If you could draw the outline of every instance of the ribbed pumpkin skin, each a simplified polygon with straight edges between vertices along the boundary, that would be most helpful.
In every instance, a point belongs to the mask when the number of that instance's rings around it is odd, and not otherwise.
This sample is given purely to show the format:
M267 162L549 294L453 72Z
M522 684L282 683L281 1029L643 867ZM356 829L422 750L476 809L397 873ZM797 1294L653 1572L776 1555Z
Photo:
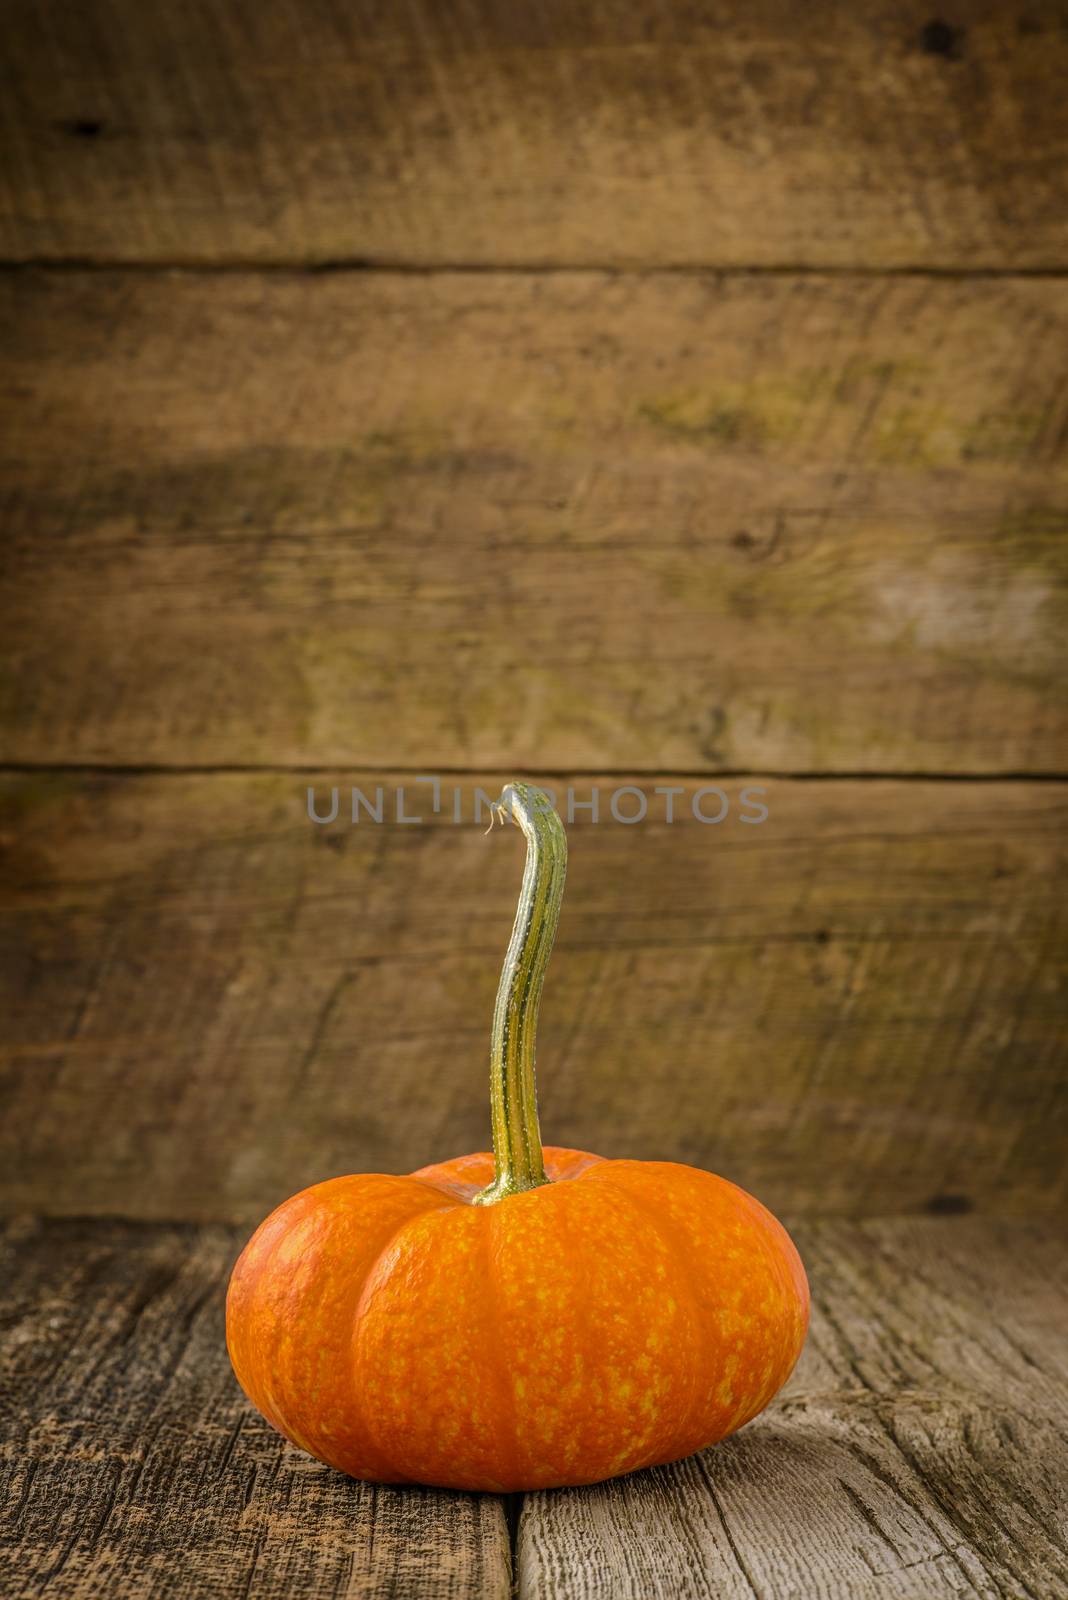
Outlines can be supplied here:
M357 1478L500 1492L582 1484L679 1458L734 1432L763 1408L791 1373L805 1338L810 1298L803 1266L786 1232L769 1212L738 1187L703 1171L671 1163L602 1160L588 1153L545 1147L546 1170L553 1182L484 1207L468 1203L494 1176L493 1156L477 1153L408 1176L356 1175L317 1184L285 1202L259 1227L234 1268L227 1303L227 1341L235 1372L251 1401L275 1427L307 1452Z

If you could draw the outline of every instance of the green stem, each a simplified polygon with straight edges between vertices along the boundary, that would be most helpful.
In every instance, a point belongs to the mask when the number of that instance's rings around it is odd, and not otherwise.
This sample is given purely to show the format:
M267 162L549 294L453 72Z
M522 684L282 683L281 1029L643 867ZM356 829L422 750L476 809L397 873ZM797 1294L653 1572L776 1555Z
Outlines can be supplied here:
M490 1085L495 1171L494 1183L474 1197L474 1204L487 1204L547 1183L538 1120L535 1077L535 1036L543 979L556 932L566 875L567 849L565 830L546 793L531 784L507 784L494 810L503 818L508 814L527 838L526 866L514 925L497 992L491 1043Z

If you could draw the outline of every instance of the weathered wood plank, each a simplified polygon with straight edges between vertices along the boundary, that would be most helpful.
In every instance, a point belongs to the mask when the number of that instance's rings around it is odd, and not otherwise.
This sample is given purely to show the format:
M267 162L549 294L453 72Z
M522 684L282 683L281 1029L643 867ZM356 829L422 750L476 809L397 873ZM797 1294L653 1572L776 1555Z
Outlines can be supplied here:
M1068 764L1068 703L1061 692L1068 651L1068 517L1064 486L1068 283L577 275L283 276L10 273L0 281L5 327L0 382L12 403L4 448L5 669L0 685L0 752L9 761L486 768L516 761L540 769L1063 772Z
M720 826L693 820L691 783L666 824L664 796L648 793L647 820L629 827L610 821L611 783L602 784L598 825L582 811L573 826L569 887L543 1010L540 1053L543 1130L550 1141L621 1155L684 1159L725 1173L781 1211L862 1215L953 1206L1019 1213L1056 1208L1065 1199L1065 851L1068 784L765 781L766 822L742 823L741 780L724 785L732 808ZM3 779L0 977L5 1022L0 1207L250 1222L304 1184L351 1169L403 1170L485 1145L489 1123L484 1076L491 1005L521 873L522 841L473 821L473 783L460 783L462 824L455 826L450 785L435 817L428 790L406 781L404 806L424 823L310 823L303 775L34 775ZM384 777L383 816L395 816L397 784ZM342 778L311 780L321 806Z
M521 1595L530 1600L776 1600L789 1595L818 1595L830 1600L928 1600L957 1595L1058 1600L1068 1587L1064 1486L1068 1476L1068 1372L1062 1331L1068 1319L1068 1265L1063 1237L1051 1226L980 1224L970 1220L806 1225L794 1230L812 1278L815 1305L809 1344L783 1397L736 1438L683 1463L580 1492L532 1495L524 1502L517 1553Z
M334 1600L419 1594L431 1600L506 1600L511 1591L509 1533L501 1499L432 1490L371 1489L320 1465L287 1444L252 1411L231 1374L224 1344L223 1300L228 1272L243 1239L228 1231L109 1222L9 1223L2 1236L3 1338L0 1348L0 1388L5 1416L0 1447L0 1501L7 1507L0 1551L0 1586L8 1600L45 1596L94 1600L104 1594L130 1600L200 1600L234 1594L253 1600Z
M239 1L172 7L159 0L89 0L73 9L54 0L6 0L2 98L6 113L1 249L9 258L76 257L153 261L390 259L413 263L570 264L1065 266L1068 261L1068 123L1063 92L1068 46L1057 6L1037 0L1023 11L988 0L958 0L944 22L926 0L816 0L802 9L783 0L703 0L654 8L634 0L516 6L507 0L415 0L403 7L307 0L299 6Z
M849 1600L928 1600L957 1593L1058 1600L1068 1580L1062 1489L1068 1465L1068 1371L1061 1334L1068 1306L1064 1240L1056 1224L933 1219L795 1226L815 1291L812 1336L797 1373L780 1401L735 1439L690 1461L588 1490L529 1496L518 1531L518 1592L525 1600L726 1597L771 1600L799 1592ZM431 1491L368 1489L317 1465L281 1441L246 1404L230 1374L222 1339L221 1295L240 1232L173 1225L18 1219L3 1230L0 1477L6 1514L0 1564L5 1596L120 1594L183 1600L238 1592L259 1600L290 1596L506 1596L509 1592L509 1536L499 1499Z

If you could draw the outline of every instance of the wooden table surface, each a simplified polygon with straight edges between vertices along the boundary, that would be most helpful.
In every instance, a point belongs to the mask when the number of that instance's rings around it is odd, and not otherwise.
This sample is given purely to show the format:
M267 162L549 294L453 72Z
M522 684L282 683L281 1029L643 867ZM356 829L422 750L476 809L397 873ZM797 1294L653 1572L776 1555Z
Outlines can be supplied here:
M4 140L0 160L0 629L0 1296L4 1597L331 1600L333 1596L934 1600L943 1595L1064 1600L1068 1487L1063 1217L1068 1188L1068 700L1068 95L1068 30L1058 4L923 0L538 0L211 0L0 0ZM402 1171L486 1144L485 1038L520 869L519 840L482 836L478 799L525 775L602 807L573 817L569 887L544 1004L538 1066L546 1137L600 1153L685 1160L724 1173L793 1221L816 1294L812 1338L788 1390L740 1436L695 1459L589 1490L500 1498L359 1486L299 1455L252 1413L229 1374L220 1325L226 1272L246 1231L289 1192L342 1171ZM382 824L352 823L352 787L385 798ZM722 826L702 824L691 807L713 785L730 805ZM611 818L619 789L650 802L637 827ZM308 791L340 804L329 826L308 819ZM761 827L741 820L747 788L769 808Z
M1068 1469L1068 1249L1056 1226L966 1218L808 1223L794 1228L816 1292L810 1338L794 1377L766 1413L724 1444L681 1462L594 1487L507 1497L362 1485L302 1455L252 1410L233 1378L222 1342L225 1280L243 1235L229 1227L23 1218L7 1224L0 1263L6 1302L0 1390L5 1410L0 1481L13 1513L0 1562L0 1590L10 1599L94 1600L103 1594L169 1600L236 1594L254 1600L371 1596L553 1600L823 1596L833 1600L931 1600L955 1595L1060 1600L1068 1588L1063 1482Z

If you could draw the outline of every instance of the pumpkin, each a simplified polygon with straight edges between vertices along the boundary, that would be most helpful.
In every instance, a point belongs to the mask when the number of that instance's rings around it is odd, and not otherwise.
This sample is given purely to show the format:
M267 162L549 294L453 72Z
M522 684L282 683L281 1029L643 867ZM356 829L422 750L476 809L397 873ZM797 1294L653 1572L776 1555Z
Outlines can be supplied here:
M283 1203L256 1231L234 1268L227 1299L227 1342L236 1377L262 1415L299 1448L359 1479L498 1492L583 1484L680 1458L733 1432L761 1411L791 1373L804 1341L810 1304L804 1268L785 1230L759 1202L723 1178L673 1162L603 1159L588 1152L541 1146L535 1095L535 1028L544 975L559 916L568 853L563 826L542 790L516 782L506 787L495 810L517 822L528 842L523 886L496 1002L491 1045L492 1152L464 1156L402 1176L357 1173L316 1184Z

